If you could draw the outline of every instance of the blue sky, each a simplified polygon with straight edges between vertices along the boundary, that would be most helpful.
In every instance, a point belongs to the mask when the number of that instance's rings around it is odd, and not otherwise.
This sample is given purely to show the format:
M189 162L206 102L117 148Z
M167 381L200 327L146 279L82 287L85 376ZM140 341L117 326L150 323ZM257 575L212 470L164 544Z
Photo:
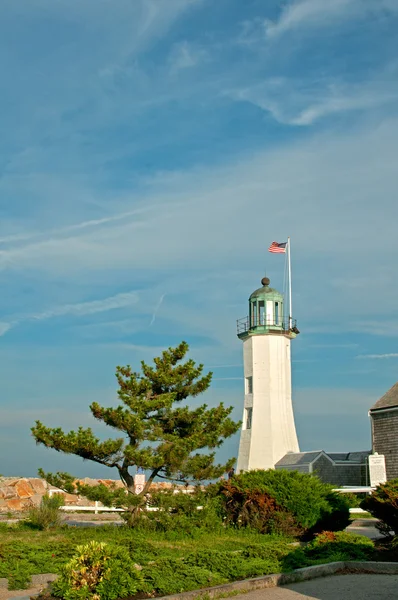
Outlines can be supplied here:
M292 239L294 311L301 334L293 343L293 395L301 449L356 450L370 448L368 409L396 381L398 360L397 253L398 47L398 0L114 0L3 0L0 6L1 135L0 140L0 473L12 475L34 475L39 466L52 470L71 470L77 475L109 475L107 470L35 446L29 431L35 419L67 429L81 425L97 427L88 410L90 402L114 403L116 390L114 372L117 364L135 365L184 339L190 343L193 357L214 371L214 382L205 400L233 405L239 420L243 398L241 342L236 338L235 320L247 314L247 300L266 270L276 288L283 286L283 257L266 253L270 241ZM235 455L238 437L227 442L220 456Z

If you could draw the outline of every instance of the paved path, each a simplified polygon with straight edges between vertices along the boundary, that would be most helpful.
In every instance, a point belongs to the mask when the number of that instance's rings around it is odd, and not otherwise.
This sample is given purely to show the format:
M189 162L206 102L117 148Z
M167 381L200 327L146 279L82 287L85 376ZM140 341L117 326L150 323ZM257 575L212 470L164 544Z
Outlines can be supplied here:
M374 540L379 539L384 537L380 533L375 526L378 520L374 519L358 519L353 521L351 525L347 527L346 531L354 534L358 534L363 535L370 538Z
M236 596L234 600L347 600L397 600L398 594L398 575L378 575L357 574L353 575L339 575L317 579L281 587L259 590Z

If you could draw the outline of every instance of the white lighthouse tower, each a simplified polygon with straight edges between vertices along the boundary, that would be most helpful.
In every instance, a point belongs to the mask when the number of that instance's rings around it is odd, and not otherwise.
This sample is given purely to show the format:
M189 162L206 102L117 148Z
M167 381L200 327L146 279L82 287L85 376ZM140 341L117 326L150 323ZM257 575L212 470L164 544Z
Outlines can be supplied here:
M274 468L276 463L289 452L298 452L299 448L295 426L291 393L291 340L299 333L295 323L290 317L286 318L284 312L284 299L282 294L270 287L270 280L264 276L262 280L262 287L251 294L249 301L249 316L238 321L238 336L243 342L244 371L245 385L244 410L237 466L237 472L259 469L267 469Z

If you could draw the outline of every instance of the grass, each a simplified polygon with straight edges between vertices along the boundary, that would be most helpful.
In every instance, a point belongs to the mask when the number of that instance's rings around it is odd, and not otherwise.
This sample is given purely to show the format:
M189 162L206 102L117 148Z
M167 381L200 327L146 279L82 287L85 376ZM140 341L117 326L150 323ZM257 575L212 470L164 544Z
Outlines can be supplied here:
M98 527L63 527L47 531L32 530L24 524L12 525L0 524L0 577L8 577L10 590L27 588L32 574L49 573L60 573L63 566L73 555L77 546L92 540L107 542L126 549L134 563L140 565L145 582L142 593L152 596L176 593L273 573L290 571L295 568L339 560L364 560L374 552L373 545L367 538L342 533L304 546L295 544L292 538L259 534L249 530L222 529L215 531L196 529L191 532L147 532L109 525Z
M278 563L274 557L281 553L284 555L289 553L291 539L262 535L254 532L227 530L218 534L212 532L197 530L190 536L173 532L165 533L142 532L112 525L97 527L65 527L47 531L34 530L22 524L14 525L0 524L0 577L8 578L10 589L25 589L29 583L31 575L43 573L60 573L61 568L72 556L76 547L90 540L102 541L127 548L133 560L147 570L151 578L154 579L154 564L161 560L164 568L168 567L164 562L168 560L174 571L184 559L198 555L207 556L212 553L213 557L240 554L250 548L257 547L265 550L265 554L272 558L270 566L277 567ZM254 566L253 570L267 570L266 564ZM221 583L228 581L225 577L218 577ZM243 570L240 578L244 578L246 574ZM155 581L155 587L159 587L160 583Z

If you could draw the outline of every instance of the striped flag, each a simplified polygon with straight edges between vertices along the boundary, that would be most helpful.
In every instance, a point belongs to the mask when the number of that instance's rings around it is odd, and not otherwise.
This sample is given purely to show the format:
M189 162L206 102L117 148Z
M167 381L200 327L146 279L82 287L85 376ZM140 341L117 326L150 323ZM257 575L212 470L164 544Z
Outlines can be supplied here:
M274 253L286 253L286 249L287 243L288 242L280 243L273 241L268 249L269 252Z

